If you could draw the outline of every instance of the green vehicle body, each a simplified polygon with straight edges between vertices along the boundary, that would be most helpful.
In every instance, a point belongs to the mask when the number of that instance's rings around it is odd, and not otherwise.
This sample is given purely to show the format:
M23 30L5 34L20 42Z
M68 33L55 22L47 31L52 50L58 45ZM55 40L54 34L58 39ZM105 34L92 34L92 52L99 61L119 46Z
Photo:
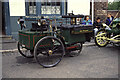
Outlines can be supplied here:
M68 42L66 43L71 44L77 42L85 42L85 34L71 34L71 31L69 30L63 30L61 33L64 38L65 42Z
M66 22L68 18L69 20L70 18L70 24L65 24L65 25L63 24L58 27L57 32L58 33L53 34L54 26L53 27L51 23L53 22L49 22L49 27L51 30L48 29L42 32L43 31L38 31L24 30L20 30L19 33L19 41L20 45L24 45L26 49L27 48L29 50L34 50L34 48L37 42L44 37L49 36L53 36L61 40L65 47L68 43L68 45L71 45L75 43L85 43L86 41L90 41L90 40L93 35L92 36L93 32L93 25L87 25L77 24L77 20L80 18L84 18L84 15L63 15L62 18L66 18ZM42 44L47 46L47 42L45 43ZM34 26L31 28L36 27L36 25ZM49 20L47 21L51 21L53 20Z
M120 18L116 18L113 22L112 24L114 28L116 26L114 25L120 24Z
M89 34L90 36L92 32L92 28L90 25L91 29L87 28L89 29L83 29L85 28L79 29L63 29L58 31L58 33L59 34L53 35L58 37L56 38L60 38L58 36L62 37L62 38L67 46L67 44L71 44L81 42L83 43L86 42L86 37L90 37ZM46 36L51 36L51 33L48 31L44 31L43 33L39 32L35 32L27 30L20 30L19 33L19 41L20 45L24 45L26 49L30 50L34 50L34 48L37 42L42 38ZM47 43L47 41L44 45L48 46Z
M120 18L116 18L112 23L110 27L112 28L112 30L109 30L107 31L108 33L120 34L120 27L119 27L120 26ZM119 25L119 26L118 25ZM118 27L117 27L118 26Z
M28 30L22 31L20 29L19 34L19 42L21 45L25 45L26 49L31 50L33 50L37 42L42 38L46 36L50 36L50 33L46 32L43 33L43 34L39 32L33 32Z

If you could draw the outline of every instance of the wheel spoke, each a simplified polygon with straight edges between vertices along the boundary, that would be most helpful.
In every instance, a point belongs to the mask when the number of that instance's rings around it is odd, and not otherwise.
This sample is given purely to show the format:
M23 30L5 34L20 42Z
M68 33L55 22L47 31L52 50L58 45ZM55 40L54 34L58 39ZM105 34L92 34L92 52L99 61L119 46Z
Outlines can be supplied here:
M104 31L100 31L96 34L101 36L96 37L95 40L96 45L100 46L98 47L103 47L107 45L108 41L104 38L106 37L106 32ZM100 35L101 34L103 35Z
M70 54L68 55L72 57L77 56L79 55L82 49L82 43L78 43L71 46L78 46L67 54Z
M31 51L26 49L26 48L19 44L19 41L18 43L18 50L21 55L27 58L33 58L34 57L31 53Z
M64 47L61 41L58 39L54 37L50 36L46 37L45 37L38 41L37 45L35 47L35 58L38 63L44 67L52 67L58 64L61 60L63 56L64 52L64 48L62 47ZM43 42L44 44L47 40L47 44L51 44L49 46L45 46L39 47ZM40 48L41 52L39 54L41 55L36 55L36 53L37 53L39 48ZM61 48L61 53L57 52L59 51L59 48ZM42 52L46 53L45 54L44 56L44 54L42 55L41 56Z

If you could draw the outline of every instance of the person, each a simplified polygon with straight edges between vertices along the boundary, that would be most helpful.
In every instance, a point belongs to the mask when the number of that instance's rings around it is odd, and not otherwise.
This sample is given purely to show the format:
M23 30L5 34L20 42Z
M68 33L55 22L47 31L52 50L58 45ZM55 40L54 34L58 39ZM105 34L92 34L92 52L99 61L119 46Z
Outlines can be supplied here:
M92 23L92 22L89 18L89 16L86 16L84 20L83 19L82 24L87 25L91 25Z
M81 25L84 20L84 18L80 18L79 24L80 23Z
M113 20L115 18L110 14L108 14L108 16L106 20L106 25L108 25L109 26Z
M20 16L20 17L17 21L18 25L19 23L21 27L21 31L23 28L26 28L26 25L24 24L24 20L22 16Z
M94 35L96 35L97 31L102 27L103 27L101 20L98 16L96 20L93 24L94 28Z
M41 19L38 20L38 25L41 26L42 26L46 24L46 20L43 15L42 17L41 15Z
M39 25L38 29L42 31L43 33L43 31L47 31L49 24L48 26L47 20L43 17L45 16L41 16L41 19L38 20L38 25Z

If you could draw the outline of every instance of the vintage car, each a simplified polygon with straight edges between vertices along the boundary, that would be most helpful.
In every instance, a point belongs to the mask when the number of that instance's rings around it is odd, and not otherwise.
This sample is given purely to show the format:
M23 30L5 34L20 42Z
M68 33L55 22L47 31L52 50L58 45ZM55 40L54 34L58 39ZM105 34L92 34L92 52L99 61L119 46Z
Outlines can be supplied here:
M58 26L56 25L52 25L53 20L55 23L56 21L56 19L46 19L46 21L42 22L44 20L38 20L39 25L35 24L34 23L31 30L20 30L19 33L19 38L18 47L19 53L23 56L27 58L35 58L36 62L38 62L41 66L46 67L52 67L57 65L62 59L64 55L74 56L78 56L80 53L82 49L82 45L87 41L90 41L91 39L91 35L93 32L93 25L85 25L77 24L77 19L82 18L85 16L83 15L66 15L61 17L64 18L65 18L66 21L69 17L70 23L71 24L62 24L64 22L62 21L58 23L62 23Z
M95 38L95 42L97 46L101 47L105 47L107 44L112 43L114 45L120 46L120 18L115 18L117 19L114 19L110 26L108 26L105 24L103 24L103 28L99 30Z

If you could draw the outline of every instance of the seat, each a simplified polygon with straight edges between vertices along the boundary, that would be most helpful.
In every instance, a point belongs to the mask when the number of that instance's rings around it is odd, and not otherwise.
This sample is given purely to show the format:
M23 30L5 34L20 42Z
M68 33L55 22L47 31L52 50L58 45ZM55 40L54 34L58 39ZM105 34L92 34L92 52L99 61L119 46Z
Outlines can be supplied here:
M48 28L48 24L43 25L39 26L38 23L32 23L32 26L31 31L47 31Z

